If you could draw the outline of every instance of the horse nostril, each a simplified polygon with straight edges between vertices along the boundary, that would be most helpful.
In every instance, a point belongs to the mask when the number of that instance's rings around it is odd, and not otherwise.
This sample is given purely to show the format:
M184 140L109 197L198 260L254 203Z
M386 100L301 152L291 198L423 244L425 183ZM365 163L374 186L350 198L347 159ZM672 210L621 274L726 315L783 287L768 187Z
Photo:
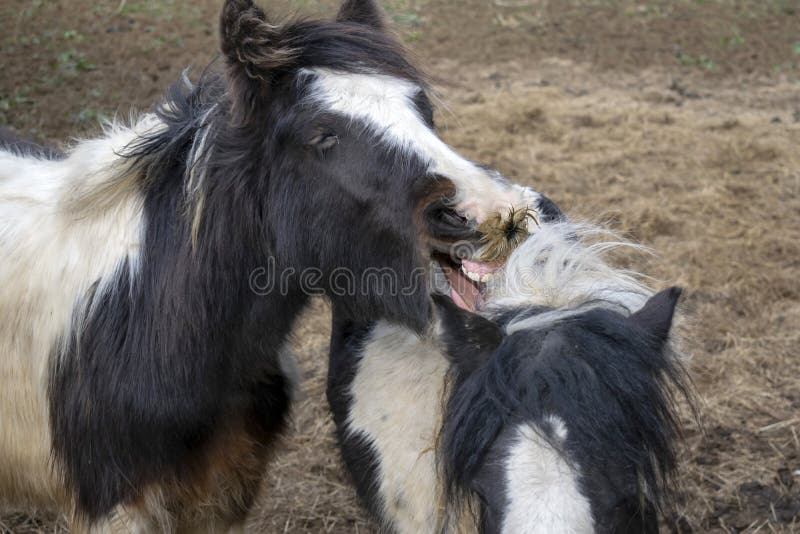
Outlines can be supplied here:
M442 207L438 212L438 216L442 223L460 227L468 226L468 220L463 216L454 211L452 208Z
M447 199L443 199L435 202L428 206L425 211L425 224L429 235L434 238L450 241L474 241L476 244L480 238L480 234L476 231L474 223L454 210Z

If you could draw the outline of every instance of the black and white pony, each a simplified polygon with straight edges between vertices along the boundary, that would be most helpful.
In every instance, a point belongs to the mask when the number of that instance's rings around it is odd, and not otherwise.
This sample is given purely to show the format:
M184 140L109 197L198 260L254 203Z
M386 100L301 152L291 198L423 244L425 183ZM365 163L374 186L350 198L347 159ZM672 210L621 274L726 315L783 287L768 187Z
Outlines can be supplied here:
M274 438L284 425L291 394L290 359L284 347L293 322L308 300L308 278L282 276L313 269L312 288L330 296L338 316L360 321L379 317L421 332L430 320L432 305L426 284L414 276L427 273L429 257L459 239L477 239L473 228L499 210L524 209L532 193L504 181L497 173L463 159L436 137L425 80L385 29L377 6L370 0L347 0L334 21L299 20L276 24L248 0L226 0L221 17L221 45L226 72L172 88L154 112L142 115L129 126L110 124L101 138L80 142L63 154L42 150L4 135L0 155L0 466L0 506L61 506L74 512L74 530L217 532L240 527L254 500ZM402 291L384 291L376 284L350 292L332 291L331 275L343 272L355 276L387 268ZM268 266L284 282L273 291L253 290L253 274Z
M674 395L687 393L682 367L672 348L670 329L680 289L669 289L655 295L626 272L610 267L602 253L618 245L608 240L590 243L598 230L568 222L543 198L539 226L510 256L507 263L480 286L484 301L479 315L465 309L461 288L447 287L453 298L437 296L438 308L432 328L423 336L391 321L355 322L334 316L328 391L343 459L367 508L386 530L402 534L465 532L522 534L657 533L659 509L665 502L676 463L677 424Z

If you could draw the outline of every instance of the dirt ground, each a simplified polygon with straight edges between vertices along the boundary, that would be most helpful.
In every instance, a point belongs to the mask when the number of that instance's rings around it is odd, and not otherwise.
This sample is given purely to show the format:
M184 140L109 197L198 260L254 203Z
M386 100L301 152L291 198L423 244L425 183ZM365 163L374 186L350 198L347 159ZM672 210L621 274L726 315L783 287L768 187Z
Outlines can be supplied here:
M678 507L665 521L671 532L800 532L800 145L800 4L795 0L387 0L384 5L396 28L433 75L439 99L438 122L443 136L460 151L548 194L572 216L605 223L656 252L620 261L653 277L653 286L683 285L691 372L700 398L701 426L687 417ZM187 65L199 69L215 56L218 0L0 0L0 121L48 143L98 131L97 118L128 114L131 104L145 109ZM271 468L249 527L252 533L370 533L375 529L359 508L338 460L324 396L328 320L326 304L318 301L297 328L295 345L304 375L302 399L294 406L293 428ZM0 512L0 533L60 532L63 527L57 518ZM307 0L273 6L274 12L331 12L332 0Z

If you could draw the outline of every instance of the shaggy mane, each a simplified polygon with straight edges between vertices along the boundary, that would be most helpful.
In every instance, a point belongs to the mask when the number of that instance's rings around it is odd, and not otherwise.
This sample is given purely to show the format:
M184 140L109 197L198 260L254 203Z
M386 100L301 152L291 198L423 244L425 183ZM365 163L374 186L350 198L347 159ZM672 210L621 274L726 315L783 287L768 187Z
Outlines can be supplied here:
M642 282L642 275L633 271L615 267L605 260L610 253L623 249L648 252L646 247L625 241L610 231L594 225L564 221L556 221L537 228L510 256L503 270L503 277L489 288L488 311L529 306L542 306L561 309L583 306L590 303L603 304L629 314L640 308L654 292Z
M407 50L390 34L359 24L349 22L296 19L270 28L279 41L266 50L251 46L247 51L237 51L238 57L254 69L269 62L270 73L269 77L254 74L250 77L260 86L258 101L240 84L207 67L195 86L189 79L185 70L181 80L170 86L161 102L154 110L155 118L164 125L133 140L120 154L131 162L144 179L145 184L161 179L171 179L180 175L184 181L187 214L191 220L191 242L196 246L203 214L207 181L215 174L243 173L258 166L261 154L252 144L252 139L262 137L266 143L270 124L259 124L270 104L273 89L286 80L299 95L305 90L302 86L312 80L306 75L309 69L320 68L343 72L388 75L412 81L424 89L428 87L426 76L409 61ZM282 54L283 60L273 65L275 49L292 50L292 54ZM214 151L215 143L223 147L224 160L218 158Z
M61 160L65 158L65 154L61 151L55 148L38 144L28 139L21 137L14 131L6 127L0 127L0 150L4 150L22 157L31 157L55 161Z
M632 272L612 267L603 258L609 251L622 247L642 248L616 239L608 240L609 233L595 227L560 221L540 226L511 256L504 269L505 277L495 283L486 314L502 324L506 334L501 344L486 337L484 357L465 356L454 365L450 378L452 395L446 403L440 450L445 492L455 518L464 512L457 509L470 500L468 488L502 429L528 421L537 426L543 439L571 463L571 453L592 458L592 465L575 466L584 472L595 465L639 474L641 491L660 509L669 501L677 462L675 445L680 433L675 405L681 397L692 403L689 378L671 342L656 339L629 320L631 314L641 308L653 293ZM554 415L565 421L569 434L566 443L558 442L550 419Z

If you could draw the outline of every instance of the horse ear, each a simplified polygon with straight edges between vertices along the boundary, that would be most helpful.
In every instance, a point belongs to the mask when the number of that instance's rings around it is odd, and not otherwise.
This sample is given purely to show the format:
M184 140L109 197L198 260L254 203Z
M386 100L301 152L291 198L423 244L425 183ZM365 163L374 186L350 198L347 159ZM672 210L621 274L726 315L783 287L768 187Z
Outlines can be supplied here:
M342 22L351 22L369 26L376 30L383 31L385 28L385 22L382 10L374 0L345 0L339 11L337 17L337 21Z
M503 332L499 325L477 314L469 312L458 307L449 297L437 294L433 294L432 298L440 321L440 339L444 344L448 358L467 374L482 365L500 345L503 340Z
M633 322L646 331L650 333L658 340L665 342L668 338L676 306L683 289L679 287L672 287L658 293L649 299L642 308L630 316L629 320Z
M252 79L268 80L271 70L284 66L292 61L297 56L297 50L286 44L281 27L270 22L262 9L254 5L252 0L226 0L222 10L220 22L221 47L230 71L234 76L240 74Z

